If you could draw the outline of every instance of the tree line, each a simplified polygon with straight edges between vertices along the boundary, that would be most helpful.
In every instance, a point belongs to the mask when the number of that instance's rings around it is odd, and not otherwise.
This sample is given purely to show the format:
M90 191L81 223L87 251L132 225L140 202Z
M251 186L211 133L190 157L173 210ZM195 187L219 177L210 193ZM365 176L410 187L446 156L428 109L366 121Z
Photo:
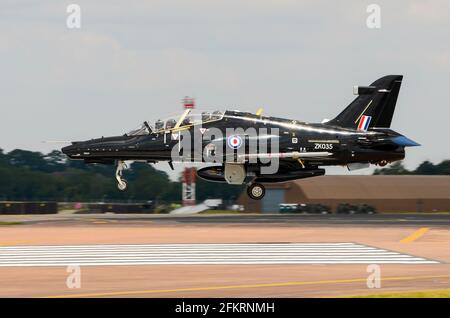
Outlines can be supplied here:
M450 160L444 160L438 164L434 164L429 161L425 161L420 164L417 168L413 170L409 170L405 168L401 161L397 161L385 168L379 169L375 169L373 175L450 175Z
M82 161L74 160L68 160L64 154L56 150L46 154L25 150L17 149L7 153L0 149L0 200L36 200L75 201L143 201L154 200L176 202L181 201L181 181L171 181L167 173L156 169L151 165L143 163L132 163L129 168L124 172L130 188L125 192L117 191L115 176L115 165L86 164ZM234 200L239 196L243 189L242 187L218 183L212 184L200 179L197 182L197 199L201 201L210 198L221 198L227 200Z
M140 201L155 200L176 202L181 201L181 181L171 181L165 172L156 169L151 165L143 163L132 163L125 173L126 178L129 182L129 189L125 192L117 191L114 165L85 164L83 161L69 160L59 151L52 151L47 154L17 149L5 154L0 148L0 200L45 200L68 201ZM437 164L425 161L413 170L407 170L401 162L396 162L384 168L375 170L374 175L406 175L410 174L423 175L450 175L450 159ZM198 179L197 184L197 199L201 201L210 198L221 198L228 201L237 199L244 187L217 183L213 183Z

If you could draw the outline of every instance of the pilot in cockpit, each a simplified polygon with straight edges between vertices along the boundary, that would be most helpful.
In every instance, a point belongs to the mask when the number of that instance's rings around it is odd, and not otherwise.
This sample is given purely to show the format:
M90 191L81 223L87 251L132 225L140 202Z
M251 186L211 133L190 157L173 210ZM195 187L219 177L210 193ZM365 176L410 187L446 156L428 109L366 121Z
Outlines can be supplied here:
M163 129L164 127L164 123L163 121L159 119L159 121L158 119L155 123L155 130L158 131Z
M167 120L165 129L170 129L174 128L176 124L176 120L174 119L171 119Z
M192 117L190 116L189 116L185 118L182 123L182 126L188 126L194 124L194 121Z

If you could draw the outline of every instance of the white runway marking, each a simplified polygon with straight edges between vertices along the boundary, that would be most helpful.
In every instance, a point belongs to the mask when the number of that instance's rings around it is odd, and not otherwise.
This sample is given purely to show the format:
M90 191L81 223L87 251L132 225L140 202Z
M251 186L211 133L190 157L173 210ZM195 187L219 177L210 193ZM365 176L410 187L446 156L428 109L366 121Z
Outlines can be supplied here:
M82 266L121 265L200 265L214 264L218 265L229 264L384 264L435 264L439 262L383 249L352 243L246 243L242 244L231 243L229 244L178 244L90 245L46 246L22 246L0 247L0 267L13 266L57 266L78 265Z

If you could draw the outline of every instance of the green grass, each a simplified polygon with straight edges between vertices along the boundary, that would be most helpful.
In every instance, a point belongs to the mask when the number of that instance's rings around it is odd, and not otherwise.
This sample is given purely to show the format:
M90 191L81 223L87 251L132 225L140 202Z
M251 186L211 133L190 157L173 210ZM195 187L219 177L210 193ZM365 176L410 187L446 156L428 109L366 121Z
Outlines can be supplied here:
M0 221L0 226L5 226L16 225L20 225L24 223L20 222L4 222Z
M243 212L228 210L208 210L206 211L201 212L198 214L206 214L210 215L219 214L239 214Z
M443 211L427 212L423 212L405 211L399 211L395 212L380 212L379 214L415 214L431 215L434 214L450 214L450 211Z
M361 295L349 296L352 298L450 298L450 290L437 290L419 291L409 292L387 293L373 294L365 295Z

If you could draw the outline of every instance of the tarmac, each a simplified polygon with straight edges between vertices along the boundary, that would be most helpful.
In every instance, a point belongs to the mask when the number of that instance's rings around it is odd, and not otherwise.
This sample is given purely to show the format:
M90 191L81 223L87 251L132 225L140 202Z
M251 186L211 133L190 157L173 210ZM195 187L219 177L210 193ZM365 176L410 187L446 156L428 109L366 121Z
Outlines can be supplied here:
M200 215L196 216L89 214L78 215L60 214L56 215L30 215L0 216L0 290L0 297L340 297L410 291L450 289L450 214L313 215L263 214L255 215ZM380 286L373 284L374 267L380 275ZM70 283L75 272L79 273L77 289Z

